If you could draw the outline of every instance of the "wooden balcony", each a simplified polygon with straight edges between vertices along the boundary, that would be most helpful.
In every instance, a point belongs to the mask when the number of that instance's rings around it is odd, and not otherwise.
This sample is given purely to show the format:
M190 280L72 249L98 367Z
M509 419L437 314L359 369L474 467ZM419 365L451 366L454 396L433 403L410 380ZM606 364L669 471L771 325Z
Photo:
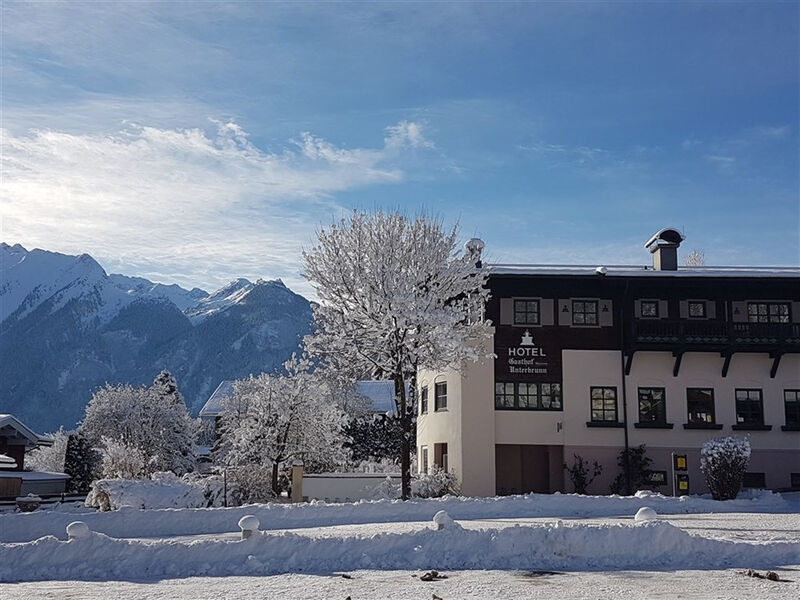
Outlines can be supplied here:
M632 322L627 343L628 347L634 349L655 349L672 350L681 348L685 349L714 351L735 350L741 351L749 349L753 351L800 351L800 323L737 323L708 320L701 321L683 320L646 320L638 319Z

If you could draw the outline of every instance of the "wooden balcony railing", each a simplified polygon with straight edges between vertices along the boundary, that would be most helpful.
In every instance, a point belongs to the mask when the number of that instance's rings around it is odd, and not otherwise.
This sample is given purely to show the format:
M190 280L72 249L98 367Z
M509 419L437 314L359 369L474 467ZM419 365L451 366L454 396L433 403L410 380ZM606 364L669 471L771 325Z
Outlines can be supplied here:
M632 323L629 344L633 346L698 346L719 347L723 346L780 347L800 347L800 323L736 323L717 321L663 320L637 320Z

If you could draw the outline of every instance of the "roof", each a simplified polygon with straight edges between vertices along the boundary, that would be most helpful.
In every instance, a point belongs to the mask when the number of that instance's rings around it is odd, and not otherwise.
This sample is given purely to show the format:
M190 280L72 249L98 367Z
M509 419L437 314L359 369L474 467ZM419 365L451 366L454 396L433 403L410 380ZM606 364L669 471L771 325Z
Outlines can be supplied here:
M202 418L213 418L221 415L223 410L223 400L228 397L232 396L234 380L224 380L219 385L206 402L198 414Z
M394 397L394 381L378 380L361 380L356 382L356 391L360 394L370 399L372 406L372 412L377 413L396 413L396 405ZM406 393L408 394L408 384L406 384Z
M0 478L5 479L21 479L24 481L53 481L70 479L70 476L64 473L60 473L41 471L0 471Z
M26 446L34 446L48 439L40 436L20 421L14 416L10 414L0 414L0 435L8 436L12 431L14 436L26 442ZM4 434L3 430L6 430Z
M763 267L727 266L681 266L676 270L655 270L650 266L628 265L547 265L525 264L495 264L488 267L491 275L543 275L600 276L599 269L604 269L603 277L684 277L701 278L705 277L722 278L800 278L800 267L788 266Z

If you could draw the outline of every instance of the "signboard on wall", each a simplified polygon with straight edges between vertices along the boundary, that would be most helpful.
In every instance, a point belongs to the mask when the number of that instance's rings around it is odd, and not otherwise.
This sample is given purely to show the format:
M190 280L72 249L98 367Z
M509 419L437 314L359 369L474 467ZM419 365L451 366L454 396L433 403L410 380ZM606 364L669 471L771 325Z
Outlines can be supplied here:
M495 338L495 352L497 356L495 363L495 376L497 380L536 382L552 382L561 380L561 353L559 348L552 344L540 339L541 329L537 330L517 328L501 328L496 331Z

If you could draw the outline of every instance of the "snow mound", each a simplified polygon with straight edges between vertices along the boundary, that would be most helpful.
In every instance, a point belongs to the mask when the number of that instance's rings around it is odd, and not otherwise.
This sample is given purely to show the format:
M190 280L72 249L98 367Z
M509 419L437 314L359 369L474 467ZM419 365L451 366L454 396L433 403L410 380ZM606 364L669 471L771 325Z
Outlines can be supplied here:
M106 511L129 507L141 509L189 508L205 508L211 503L209 485L215 483L212 479L192 481L190 477L180 478L171 473L154 473L150 480L105 479L95 481L86 499L86 506Z
M437 569L570 570L676 569L693 568L769 567L795 563L800 552L800 542L755 543L713 540L691 535L666 522L651 522L638 525L588 525L584 524L536 525L494 529L469 530L458 527L436 531L429 529L406 533L387 533L368 536L318 537L288 533L255 535L246 540L118 540L96 532L66 542L51 536L20 544L0 544L0 581L79 580L152 580L201 576L263 575L293 572L328 573L360 569L413 570Z
M649 507L641 507L637 512L634 518L636 522L650 521L657 519L658 515L657 515L656 511Z
M447 512L443 510L440 510L434 515L433 520L437 530L448 528L452 528L456 525L453 519L449 516Z

